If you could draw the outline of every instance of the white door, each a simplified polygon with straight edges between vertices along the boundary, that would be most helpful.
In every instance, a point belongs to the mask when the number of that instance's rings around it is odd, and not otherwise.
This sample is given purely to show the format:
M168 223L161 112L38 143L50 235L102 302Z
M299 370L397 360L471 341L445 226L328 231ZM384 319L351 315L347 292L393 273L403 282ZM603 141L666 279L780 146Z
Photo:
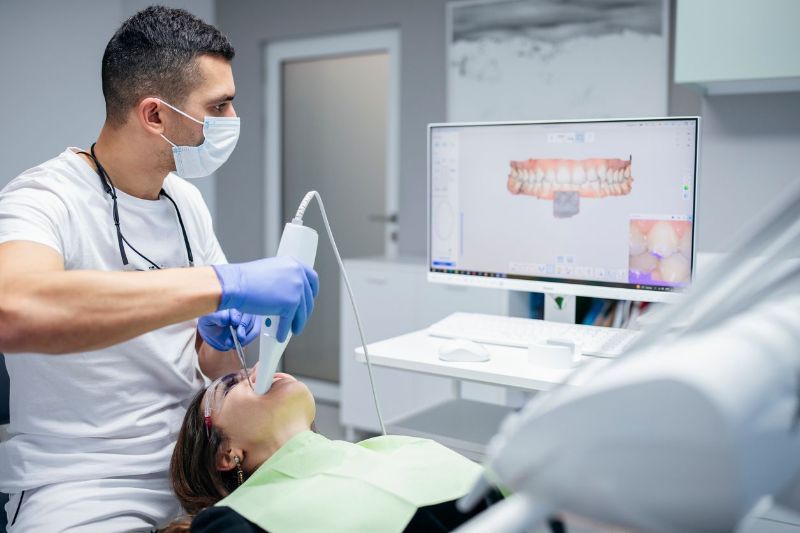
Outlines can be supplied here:
M322 197L342 257L395 256L397 249L397 140L398 35L394 29L318 38L269 43L266 48L267 72L266 233L268 254L274 253L284 224L291 219L305 193L316 189ZM339 271L317 206L312 203L304 219L305 224L316 229L321 236L315 267L320 276L320 294L305 333L291 340L284 355L283 368L288 372L328 382L339 382Z

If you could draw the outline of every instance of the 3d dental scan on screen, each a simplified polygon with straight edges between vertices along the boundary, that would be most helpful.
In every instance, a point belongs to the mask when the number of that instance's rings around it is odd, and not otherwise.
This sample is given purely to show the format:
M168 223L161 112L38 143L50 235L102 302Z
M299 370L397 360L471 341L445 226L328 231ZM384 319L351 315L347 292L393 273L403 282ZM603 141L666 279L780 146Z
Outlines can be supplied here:
M471 283L485 286L626 299L659 301L674 300L673 293L689 285L692 273L698 162L699 117L672 117L647 119L509 123L433 124L429 127L430 171L430 277L434 281Z

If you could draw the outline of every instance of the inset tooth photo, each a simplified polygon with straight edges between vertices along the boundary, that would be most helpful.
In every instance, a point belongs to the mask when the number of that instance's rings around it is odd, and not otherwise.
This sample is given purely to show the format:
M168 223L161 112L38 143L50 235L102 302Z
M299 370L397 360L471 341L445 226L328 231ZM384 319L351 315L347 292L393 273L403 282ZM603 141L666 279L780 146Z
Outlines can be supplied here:
M689 220L675 220L636 218L629 221L629 283L678 287L688 284L691 270L692 224Z

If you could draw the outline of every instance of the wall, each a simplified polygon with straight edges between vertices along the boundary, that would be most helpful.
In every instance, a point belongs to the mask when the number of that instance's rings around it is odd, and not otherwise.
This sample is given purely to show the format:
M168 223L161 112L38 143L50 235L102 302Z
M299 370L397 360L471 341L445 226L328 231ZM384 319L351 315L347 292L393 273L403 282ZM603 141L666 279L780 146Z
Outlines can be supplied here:
M800 148L800 93L717 96L704 97L702 107L703 124L698 219L698 245L703 252L719 252L729 250L732 236L779 196L790 185L800 181L800 165L798 155Z
M0 124L0 137L3 141L3 156L0 160L0 188L21 172L59 154L68 146L88 148L98 135L105 116L100 77L100 62L107 42L125 18L155 2L143 0L85 0L66 2L59 0L1 0L0 5L0 71L2 75L0 86L0 101L5 102L4 119ZM214 21L214 0L160 0L160 4L186 8L210 23ZM215 185L213 177L195 180L214 215L215 209Z
M263 98L263 45L268 41L385 27L399 27L401 34L400 207L400 254L425 254L426 123L445 120L445 0L329 0L321 3L313 0L227 0L217 4L218 27L230 37L238 53L233 66L237 85L236 107L243 119L242 138L230 162L218 172L220 180L217 194L220 236L232 260L254 258L263 252ZM747 223L755 208L782 190L785 184L799 176L794 159L800 139L800 94L705 97L686 87L671 85L669 110L672 115L702 115L702 162L699 186L698 247L701 251L724 251L729 235Z
M0 187L22 171L59 154L68 146L88 147L97 136L105 115L100 82L100 62L105 45L121 21L120 1L87 0L79 4L50 0L0 1L0 71L3 75L0 85L0 101L5 102L4 119L0 124L0 136L3 140L3 156L0 160Z

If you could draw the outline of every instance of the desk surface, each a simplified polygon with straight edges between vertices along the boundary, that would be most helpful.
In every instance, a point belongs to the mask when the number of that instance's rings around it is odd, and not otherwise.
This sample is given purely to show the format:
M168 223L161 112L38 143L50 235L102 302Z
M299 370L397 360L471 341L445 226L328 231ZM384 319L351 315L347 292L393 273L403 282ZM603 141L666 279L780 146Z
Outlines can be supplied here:
M438 349L445 339L429 336L426 329L421 330L366 345L373 365L406 370L446 377L528 390L548 390L564 381L573 370L550 368L530 363L527 349L493 345L484 345L492 358L485 362L450 362L439 360ZM365 362L363 350L360 346L355 350L357 361ZM596 358L585 358L591 360Z

